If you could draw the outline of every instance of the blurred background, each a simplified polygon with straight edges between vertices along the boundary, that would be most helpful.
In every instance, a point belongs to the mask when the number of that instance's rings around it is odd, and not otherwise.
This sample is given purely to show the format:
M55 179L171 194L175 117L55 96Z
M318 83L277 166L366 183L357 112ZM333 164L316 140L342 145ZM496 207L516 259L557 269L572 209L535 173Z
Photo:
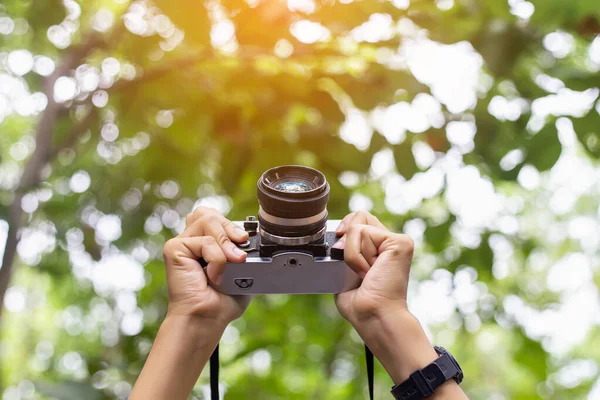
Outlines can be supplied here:
M600 296L600 167L600 9L597 0L206 0L1 0L0 11L0 297L3 301L0 323L0 389L3 399L127 399L165 314L167 294L162 256L163 243L183 229L186 215L197 205L215 207L234 220L257 213L255 182L267 167L301 163L323 171L331 184L330 218L340 218L350 211L370 210L392 229L410 235L417 245L409 297L411 310L419 317L433 342L451 349L466 371L465 389L471 399L600 399ZM222 339L222 383L226 399L362 399L367 397L362 341L338 315L331 296L279 296L257 297L243 318L230 325ZM377 399L388 399L392 382L380 366L376 376ZM207 370L194 391L193 399L207 399Z

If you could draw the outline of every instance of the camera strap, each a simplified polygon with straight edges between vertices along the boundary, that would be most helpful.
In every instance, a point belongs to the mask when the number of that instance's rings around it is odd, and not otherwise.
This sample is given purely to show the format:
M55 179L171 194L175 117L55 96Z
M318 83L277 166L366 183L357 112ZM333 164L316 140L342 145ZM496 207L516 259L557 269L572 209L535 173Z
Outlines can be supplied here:
M220 400L219 391L219 344L215 349L210 358L210 380L211 400Z
M219 347L218 344L210 358L210 380L211 400L220 400L219 389ZM369 396L370 400L373 400L374 396L374 359L373 354L365 344L365 357L367 370L368 384Z
M365 343L365 357L367 370L368 384L369 396L370 400L374 400L374 358L373 354Z

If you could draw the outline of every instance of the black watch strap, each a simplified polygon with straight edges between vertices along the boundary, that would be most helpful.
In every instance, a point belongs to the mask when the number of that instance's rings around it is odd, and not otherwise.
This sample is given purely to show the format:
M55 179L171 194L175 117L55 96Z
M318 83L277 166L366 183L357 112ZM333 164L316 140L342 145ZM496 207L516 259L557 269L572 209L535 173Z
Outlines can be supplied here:
M415 371L408 379L392 388L391 392L395 399L400 400L418 400L430 396L437 388L450 379L455 379L459 384L462 379L462 371L451 355L444 349L440 347L434 347L440 357L423 369Z

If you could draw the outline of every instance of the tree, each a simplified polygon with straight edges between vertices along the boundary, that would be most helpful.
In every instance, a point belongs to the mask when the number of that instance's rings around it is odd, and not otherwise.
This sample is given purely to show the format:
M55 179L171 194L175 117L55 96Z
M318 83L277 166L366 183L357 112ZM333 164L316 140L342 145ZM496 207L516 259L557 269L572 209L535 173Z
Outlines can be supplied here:
M353 1L349 2L213 1L9 1L0 8L0 168L0 219L6 221L7 237L0 276L0 299L12 299L10 307L22 313L2 317L4 343L22 343L3 357L5 366L26 356L34 361L1 372L9 393L25 377L36 381L36 391L57 398L125 397L140 368L165 310L166 291L159 250L166 239L177 233L196 201L219 207L235 220L256 213L255 181L267 167L293 163L310 165L324 172L332 185L330 216L340 217L353 208L368 206L391 227L419 237L422 257L415 261L415 300L428 285L450 285L448 313L430 321L432 336L452 343L472 374L486 380L465 382L472 398L489 398L494 392L510 398L572 398L588 392L595 372L575 385L555 383L560 371L576 362L600 359L573 347L557 353L544 333L533 331L522 319L563 303L563 286L535 288L542 272L528 266L545 257L553 262L595 249L582 238L559 236L560 247L545 235L542 217L553 227L595 213L594 192L575 191L576 208L559 213L538 209L556 194L545 183L559 160L595 160L600 153L598 124L599 12L594 2L502 1ZM360 348L328 298L276 296L256 299L245 318L230 327L223 350L230 398L241 398L251 389L265 398L353 398L364 389L357 370ZM494 343L506 350L498 371L489 367L484 343ZM478 200L495 209L474 220ZM267 366L279 361L293 360L273 373ZM56 318L60 325L46 330L34 327L51 323ZM470 202L459 196L461 190L474 191ZM389 384L380 373L380 393ZM506 202L494 205L500 195Z

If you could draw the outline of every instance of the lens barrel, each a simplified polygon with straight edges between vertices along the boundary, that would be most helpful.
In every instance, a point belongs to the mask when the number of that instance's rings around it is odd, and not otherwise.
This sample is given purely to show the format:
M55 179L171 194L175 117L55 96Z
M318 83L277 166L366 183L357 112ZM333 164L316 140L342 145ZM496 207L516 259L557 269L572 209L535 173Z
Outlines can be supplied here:
M257 185L257 195L260 206L259 215L259 220L262 237L271 242L284 245L302 245L320 240L324 233L327 220L327 203L329 199L330 187L324 175L316 169L302 166L280 166L266 171L259 179Z

